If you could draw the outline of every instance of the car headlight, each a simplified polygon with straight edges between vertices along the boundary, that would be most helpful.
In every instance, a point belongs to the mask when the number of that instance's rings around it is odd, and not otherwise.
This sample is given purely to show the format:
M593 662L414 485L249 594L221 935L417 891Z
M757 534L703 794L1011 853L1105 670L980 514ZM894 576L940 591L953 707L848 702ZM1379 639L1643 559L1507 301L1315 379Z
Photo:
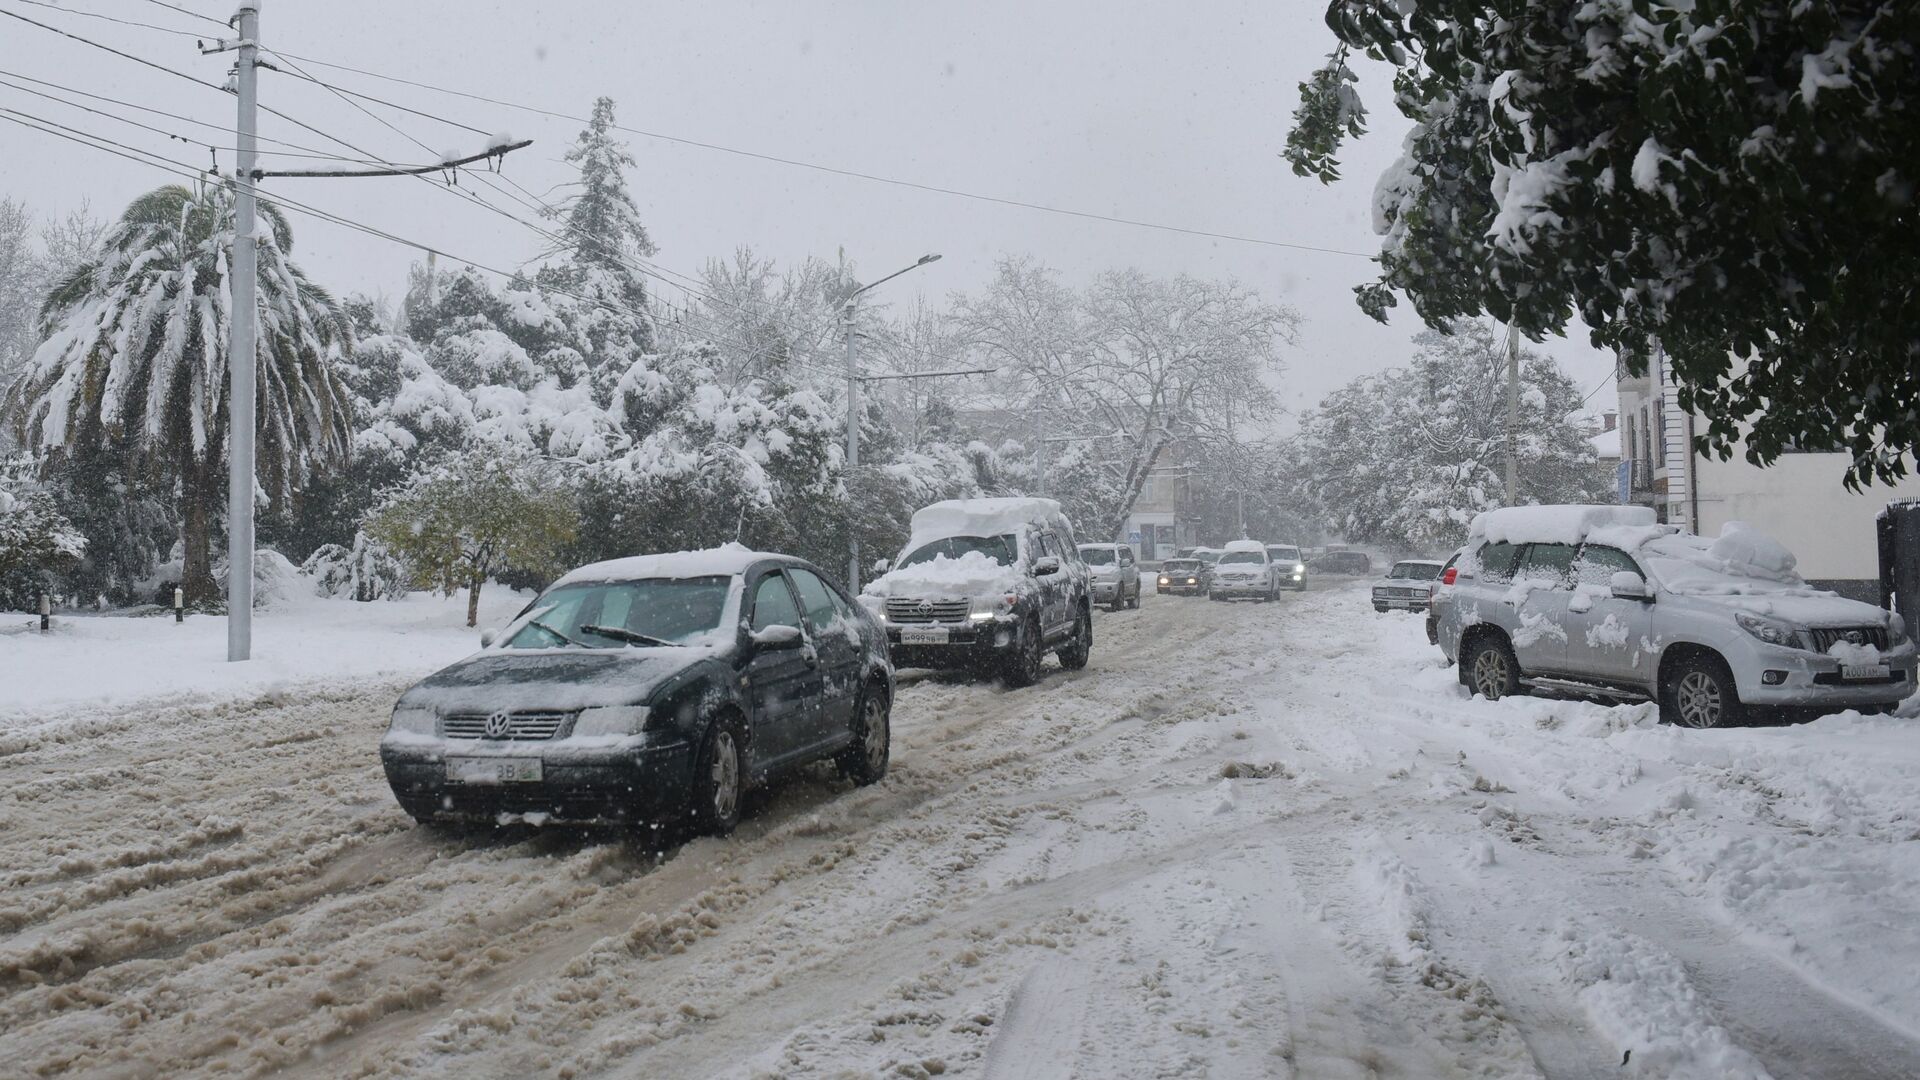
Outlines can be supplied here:
M1798 628L1783 622L1744 613L1736 613L1736 623L1750 635L1768 644L1811 651L1810 642Z
M402 706L394 709L390 722L389 731L396 733L431 736L437 734L437 712L431 708Z
M1294 573L1297 577L1305 572L1306 568L1303 563L1298 563L1294 568Z
M975 621L987 621L1011 614L1018 599L1017 594L1010 593L989 599L976 598L973 603L973 609L969 614L969 619Z
M1170 579L1163 575L1158 578L1158 584L1163 585L1170 584Z
M1908 629L1905 618L1900 613L1890 613L1888 628L1890 646L1898 646L1904 644L1908 641Z
M623 736L637 734L643 729L650 714L648 706L613 706L589 707L582 709L574 723L573 734L577 736Z

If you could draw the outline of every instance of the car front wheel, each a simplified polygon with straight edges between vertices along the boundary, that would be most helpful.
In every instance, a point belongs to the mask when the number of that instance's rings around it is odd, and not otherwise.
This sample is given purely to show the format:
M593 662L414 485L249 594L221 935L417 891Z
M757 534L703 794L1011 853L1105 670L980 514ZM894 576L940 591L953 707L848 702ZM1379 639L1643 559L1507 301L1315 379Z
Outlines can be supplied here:
M1508 643L1502 638L1486 634L1475 641L1461 666L1462 680L1472 692L1491 700L1519 693L1517 661Z
M1092 642L1092 623L1089 614L1083 610L1078 619L1073 637L1055 652L1063 668L1067 670L1082 670L1089 661Z
M1666 722L1697 729L1724 727L1738 722L1745 716L1731 674L1717 657L1700 656L1684 659L1677 664L1662 687L1661 714Z
M853 741L834 760L841 774L860 786L874 784L885 776L890 757L890 707L885 695L878 685L870 684L863 692L856 708Z
M710 726L695 767L692 811L696 823L702 831L725 836L738 824L745 784L744 737L738 721L729 715L715 719Z
M1012 654L1008 657L1004 678L1008 686L1017 688L1030 686L1040 680L1044 654L1043 636L1037 620L1029 619L1023 626Z

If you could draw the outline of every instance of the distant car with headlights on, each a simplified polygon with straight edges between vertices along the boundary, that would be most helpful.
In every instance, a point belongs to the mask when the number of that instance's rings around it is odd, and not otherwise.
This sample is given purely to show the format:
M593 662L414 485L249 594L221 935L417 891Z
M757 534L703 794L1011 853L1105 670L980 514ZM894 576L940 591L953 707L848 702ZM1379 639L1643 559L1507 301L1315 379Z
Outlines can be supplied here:
M1445 564L1432 560L1400 560L1393 565L1386 577L1376 582L1370 590L1375 612L1384 613L1391 610L1426 612L1430 602L1434 583L1441 577Z
M484 634L482 650L422 680L400 696L379 751L387 777L402 808L419 822L458 821L642 825L685 816L704 831L726 833L737 823L745 789L801 765L827 758L858 785L876 782L887 771L894 681L884 631L873 617L804 560L731 546L723 549L613 560L582 567L562 577L501 632Z
M1270 560L1273 564L1280 587L1303 591L1307 588L1305 577L1307 568L1302 551L1298 546L1289 544L1269 544L1266 549Z
M1193 596L1206 594L1211 581L1211 568L1197 558L1177 558L1162 561L1157 577L1157 593Z
M1215 567L1208 594L1210 599L1221 601L1247 597L1269 602L1278 596L1278 580L1275 569L1264 545L1255 540L1231 541Z
M1107 604L1112 611L1139 607L1141 590L1140 573L1133 549L1129 544L1081 544L1076 546L1082 562L1087 566L1094 604Z

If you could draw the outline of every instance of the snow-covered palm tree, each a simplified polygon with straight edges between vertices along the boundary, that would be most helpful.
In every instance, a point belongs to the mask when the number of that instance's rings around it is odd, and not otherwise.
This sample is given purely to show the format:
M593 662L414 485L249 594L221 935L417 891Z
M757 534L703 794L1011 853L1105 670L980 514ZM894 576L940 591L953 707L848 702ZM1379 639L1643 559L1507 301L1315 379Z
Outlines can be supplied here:
M104 239L99 256L58 281L41 310L45 340L7 397L8 410L31 442L58 452L113 436L130 449L135 466L177 482L181 499L184 585L193 600L209 600L214 592L209 550L212 516L223 495L231 309L230 260L233 235L233 194L225 185L206 185L197 190L167 185L135 200ZM352 333L336 301L291 263L292 234L283 213L263 201L258 236L258 461L261 487L272 500L284 498L320 466L347 455L351 434L348 398L337 365L351 345Z

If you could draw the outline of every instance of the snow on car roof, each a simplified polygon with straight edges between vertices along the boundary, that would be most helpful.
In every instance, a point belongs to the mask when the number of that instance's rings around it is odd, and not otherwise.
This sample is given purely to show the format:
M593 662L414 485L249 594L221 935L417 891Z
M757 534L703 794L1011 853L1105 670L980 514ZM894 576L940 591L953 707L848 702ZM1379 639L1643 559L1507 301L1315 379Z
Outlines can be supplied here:
M781 556L753 550L736 542L712 549L634 556L596 562L570 571L556 582L555 586L582 581L615 581L654 578L682 578L716 576L732 576L743 572L754 563Z
M1018 532L1025 524L1052 525L1071 541L1073 529L1057 501L1043 498L1003 497L943 501L934 503L915 512L911 521L910 549L934 540L955 536L992 536Z
M1654 526L1656 519L1653 508L1643 506L1596 505L1541 505L1500 508L1479 513L1470 524L1470 536L1491 542L1579 544L1587 539L1590 532L1601 528Z
M1228 552L1256 552L1265 553L1267 546L1261 542L1250 540L1237 540L1229 542L1224 550Z
M1413 565L1438 566L1444 565L1441 560L1418 559L1403 559L1395 561L1394 566Z

